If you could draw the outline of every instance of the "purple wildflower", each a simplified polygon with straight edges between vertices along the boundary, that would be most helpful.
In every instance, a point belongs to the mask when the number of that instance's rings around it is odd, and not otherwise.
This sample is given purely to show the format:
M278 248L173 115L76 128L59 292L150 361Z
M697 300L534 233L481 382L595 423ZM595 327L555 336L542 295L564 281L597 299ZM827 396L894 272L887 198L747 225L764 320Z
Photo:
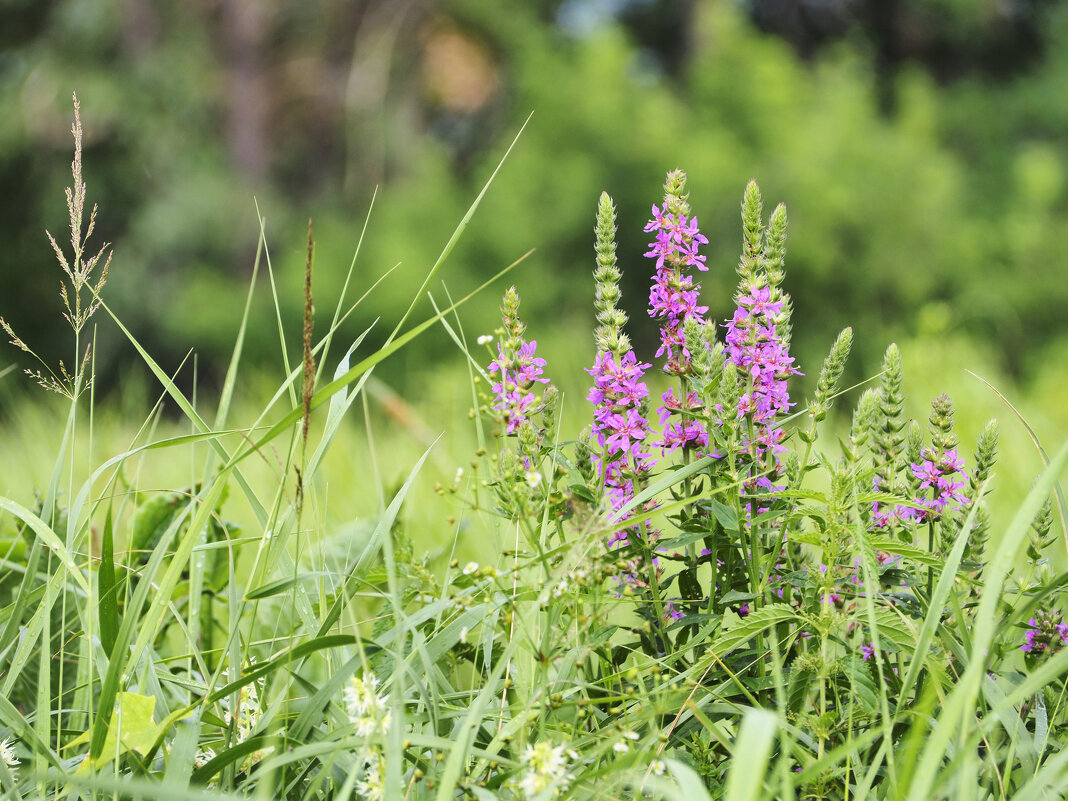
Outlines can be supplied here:
M755 456L760 457L766 452L779 453L784 449L780 443L784 433L775 425L775 418L791 407L786 379L791 375L802 374L793 365L794 361L780 337L777 328L777 320L784 307L783 301L771 301L771 288L767 286L750 286L747 292L739 297L734 315L726 324L727 359L751 380L750 389L740 397L737 417L751 419L757 428L757 437L752 444Z
M1054 610L1038 611L1029 621L1024 645L1020 646L1020 650L1033 655L1039 655L1045 653L1055 653L1063 648L1068 642L1068 623L1063 622L1060 613Z
M920 481L920 490L932 489L935 493L932 498L918 500L920 508L916 513L917 520L921 522L928 517L939 519L952 500L961 505L968 504L968 499L961 492L966 485L964 480L954 481L952 477L959 472L963 478L963 462L954 448L939 454L931 449L925 449L922 454L923 462L911 464L912 473Z
M498 379L493 384L494 400L492 407L506 427L507 434L514 434L527 419L530 408L537 400L532 390L534 383L548 383L548 379L541 377L546 360L535 355L537 345L536 341L527 342L520 340L519 348L507 348L498 343L498 357L488 366L488 373Z
M874 656L876 652L874 642L861 645L861 652L862 658L866 661L871 660Z
M670 387L661 397L662 405L658 408L659 422L665 429L659 445L666 455L680 447L684 448L691 447L707 448L709 444L709 436L705 425L693 416L693 412L704 411L696 392L688 392L685 401L675 396L674 389ZM678 422L670 423L670 419L677 414L680 418Z
M605 487L613 508L617 511L634 496L634 477L647 471L656 461L643 449L648 431L648 423L642 413L641 400L649 395L642 377L650 365L638 362L632 350L617 359L611 352L598 352L593 369L586 370L595 381L587 397L595 406L593 432L596 441L604 453L593 455L594 464ZM610 544L626 542L626 531L614 534Z
M686 347L684 325L688 319L703 323L708 307L698 304L700 287L686 271L690 266L706 271L705 257L698 253L699 246L709 241L700 233L696 216L688 217L684 211L672 212L666 201L663 209L654 205L652 209L653 218L645 226L645 232L657 232L645 257L657 259L649 300L649 316L661 321L661 346L655 355L666 357L665 371L675 375L689 374L691 355Z

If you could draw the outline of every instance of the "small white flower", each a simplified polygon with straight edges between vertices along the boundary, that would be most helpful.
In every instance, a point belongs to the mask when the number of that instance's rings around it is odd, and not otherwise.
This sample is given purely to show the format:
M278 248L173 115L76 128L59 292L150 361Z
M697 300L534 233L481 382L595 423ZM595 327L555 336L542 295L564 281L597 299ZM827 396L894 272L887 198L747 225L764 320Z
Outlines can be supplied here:
M463 467L458 467L453 481L454 484L459 484L463 476L464 472Z
M622 736L627 739L632 741L636 741L641 738L638 734L632 731L623 732Z
M533 489L539 486L543 477L541 473L537 471L527 471L525 474L526 483Z
M553 597L558 598L562 596L567 590L569 586L567 580L562 580L553 588Z
M459 633L459 641L463 644L467 644L469 630L467 626L462 627Z
M627 753L630 751L630 747L628 743L623 740L618 740L613 746L613 751L620 753Z
M655 775L660 776L664 775L666 770L666 766L663 760L654 760L650 765L651 770Z
M477 343L480 345L486 345L492 342L494 338L493 335L490 335L480 335L477 339Z
M381 774L381 760L377 752L372 751L365 755L368 760L362 779L355 783L355 789L359 797L367 801L382 801L384 797L384 789Z
M391 713L388 707L388 695L378 695L377 690L377 678L369 672L365 680L355 676L344 692L345 705L351 722L355 725L357 734L363 738L388 733L391 723Z
M7 766L12 767L21 764L15 753L10 740L6 739L0 742L0 761L3 761Z
M473 561L466 563L462 570L464 575L471 575L479 570L479 563Z
M239 690L235 730L236 729L237 743L248 739L256 728L262 716L258 694L257 684L262 688L262 679L245 685ZM226 710L225 717L226 722L229 723L233 720L234 716L230 708L230 702L228 698L223 700L223 705Z
M551 789L550 798L558 798L568 787L573 776L567 772L569 758L573 759L578 756L564 745L554 746L551 741L543 741L527 748L524 752L521 760L525 770L516 785L527 799L532 799Z

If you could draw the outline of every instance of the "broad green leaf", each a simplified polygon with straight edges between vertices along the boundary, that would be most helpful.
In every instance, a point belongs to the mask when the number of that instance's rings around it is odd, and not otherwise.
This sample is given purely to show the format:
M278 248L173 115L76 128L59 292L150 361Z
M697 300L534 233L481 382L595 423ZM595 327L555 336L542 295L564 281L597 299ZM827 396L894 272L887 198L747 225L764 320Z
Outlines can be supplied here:
M102 535L100 566L98 572L98 614L101 642L104 652L110 658L117 636L119 625L117 598L118 589L114 561L112 506L109 503Z
M90 765L97 769L131 750L143 755L153 747L161 729L152 719L156 702L155 696L138 694L129 692L118 692L115 706L107 726L107 730L99 757L92 759L86 758L79 768L79 772L89 771ZM68 745L73 746L89 743L92 737L92 731L86 731Z
M768 764L774 739L778 728L778 717L767 710L751 708L744 713L739 734L736 740L727 776L724 801L754 801L763 794L764 778L768 771Z

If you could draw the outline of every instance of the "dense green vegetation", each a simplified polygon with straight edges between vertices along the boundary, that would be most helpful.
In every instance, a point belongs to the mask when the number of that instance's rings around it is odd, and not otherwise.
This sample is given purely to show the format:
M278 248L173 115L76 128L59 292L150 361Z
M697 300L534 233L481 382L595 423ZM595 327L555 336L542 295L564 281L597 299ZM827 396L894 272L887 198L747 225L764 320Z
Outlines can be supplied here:
M804 324L792 311L785 205L766 210L755 180L744 186L735 291L713 310L698 282L718 280L712 215L694 216L702 194L680 169L669 172L637 249L616 236L620 213L606 191L582 216L596 224L585 330L593 329L590 359L572 343L572 359L548 360L539 334L561 325L520 303L527 281L515 264L469 295L436 287L466 230L483 215L525 142L513 145L416 284L388 276L380 286L361 275L362 252L333 298L317 289L315 235L307 225L301 317L290 327L282 307L287 287L260 256L245 305L226 317L238 332L217 398L184 391L109 304L118 283L83 179L81 124L76 115L73 181L66 197L71 235L53 238L74 357L61 364L34 355L34 339L5 318L4 329L56 406L17 404L4 432L5 486L49 451L56 456L36 496L0 494L0 789L3 798L554 799L1036 799L1056 796L1068 780L1068 624L1063 619L1068 516L1058 480L1068 461L1068 443L1048 453L1027 423L990 421L963 440L950 396L938 394L918 422L906 400L912 384L898 345L885 346L879 371L852 388L846 375L857 334L849 327L827 340L800 393L794 348ZM459 359L440 370L469 397L458 406L393 397L373 374L437 335ZM98 404L94 325L114 331L151 377L152 391ZM270 286L285 378L255 399L262 366L246 386L245 343L261 280ZM375 324L376 339L342 336L340 319L387 288L407 293L407 306ZM622 300L635 282L648 294L660 349L635 337ZM461 467L434 487L429 474L440 428L459 432L443 462ZM396 483L398 431L430 438ZM504 289L493 334L469 322ZM1035 484L1009 504L991 491L1004 477L1008 485ZM160 418L156 392L180 411L181 428ZM1002 459L1027 433L1029 465ZM366 509L338 526L334 499ZM587 388L586 402L561 396L564 382ZM937 346L919 380L937 384ZM854 410L840 431L829 420L834 407ZM1002 418L1019 414L1003 399Z

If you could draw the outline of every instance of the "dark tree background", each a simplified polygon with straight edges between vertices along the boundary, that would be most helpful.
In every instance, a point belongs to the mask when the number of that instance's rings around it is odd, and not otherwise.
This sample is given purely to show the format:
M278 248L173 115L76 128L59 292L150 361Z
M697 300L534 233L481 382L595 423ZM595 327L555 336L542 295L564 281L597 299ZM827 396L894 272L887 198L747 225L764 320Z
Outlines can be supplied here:
M595 193L607 187L621 205L621 252L640 253L642 222L664 171L677 165L690 170L695 205L712 240L710 261L727 268L706 277L706 291L721 299L730 292L738 234L734 215L745 178L759 177L771 202L784 197L795 214L789 266L803 357L816 360L839 325L863 319L870 361L889 338L919 327L960 331L992 343L1006 366L1024 376L1065 339L1067 213L1065 171L1068 10L1056 0L534 0L513 4L475 0L3 0L0 33L0 312L49 360L63 355L67 337L58 325L57 273L42 229L63 229L71 90L82 98L90 201L100 203L99 237L115 243L116 260L107 298L148 345L174 363L193 345L212 363L224 360L257 243L256 204L265 216L279 285L297 287L302 227L310 214L318 221L321 298L338 288L375 186L380 188L359 275L364 285L400 259L416 273L431 261L521 122L533 108L535 118L456 256L450 280L469 287L533 246L532 269L553 278L528 289L528 310L556 313L563 331L588 325L585 295L592 220ZM626 289L639 338L652 336L640 308L648 290L634 257ZM252 357L270 359L278 347L268 308L253 319ZM353 317L352 332L402 307L404 285L376 296L375 307ZM285 319L299 316L300 297L282 292ZM100 357L107 360L112 334L105 331Z

